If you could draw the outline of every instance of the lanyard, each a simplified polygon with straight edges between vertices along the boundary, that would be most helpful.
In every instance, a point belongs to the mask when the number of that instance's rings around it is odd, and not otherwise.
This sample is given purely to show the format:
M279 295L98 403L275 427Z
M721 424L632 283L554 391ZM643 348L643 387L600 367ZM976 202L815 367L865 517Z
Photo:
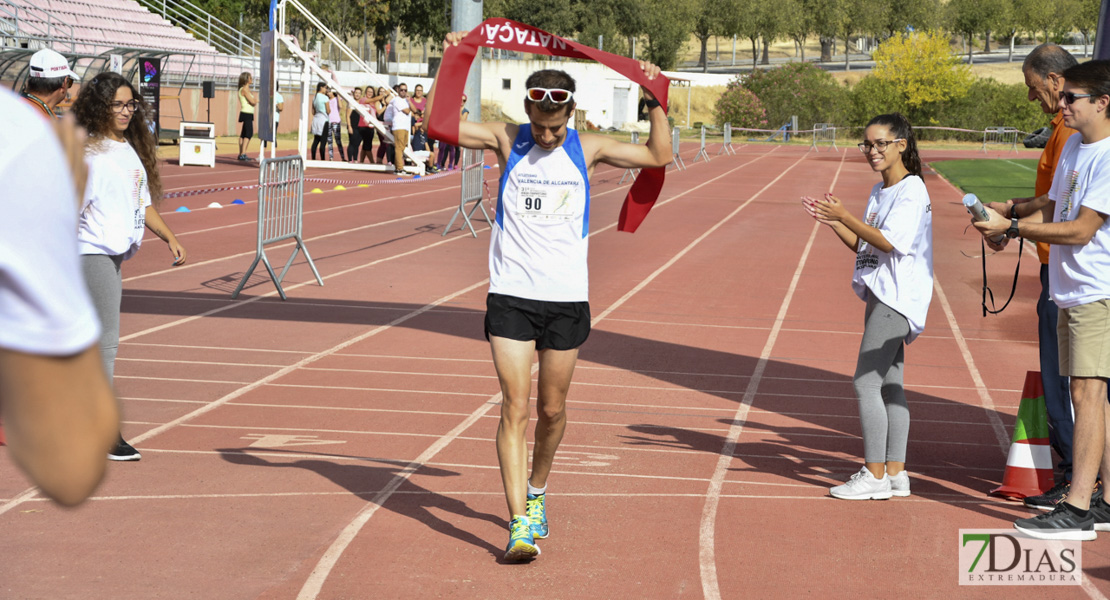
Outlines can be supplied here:
M43 101L36 97L28 93L24 92L22 94L23 98L30 100L39 106L45 113L49 117L57 118L59 116L49 108Z
M457 145L459 121L457 114L441 107L456 107L460 104L470 66L481 46L531 53L594 60L650 90L666 111L669 80L661 75L650 81L643 73L639 61L605 52L546 32L537 28L501 18L492 18L485 21L471 32L456 46L450 46L446 49L438 72L436 96L432 114L428 116L428 135L451 145ZM664 183L665 168L642 169L632 186L622 206L618 222L618 230L634 232L655 203Z

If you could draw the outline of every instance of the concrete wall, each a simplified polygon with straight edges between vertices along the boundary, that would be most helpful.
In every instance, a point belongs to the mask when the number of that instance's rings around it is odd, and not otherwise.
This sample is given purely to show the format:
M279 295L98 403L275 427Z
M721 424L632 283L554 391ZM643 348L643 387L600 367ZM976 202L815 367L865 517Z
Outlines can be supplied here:
M216 97L210 100L203 98L202 89L182 89L180 96L168 94L161 97L161 128L176 129L181 120L216 123L216 136L238 135L240 128L238 121L239 105L237 90L216 90ZM300 94L282 91L285 100L283 116L278 128L278 133L294 133L297 129L296 121L299 111ZM256 121L255 126L256 136L260 126ZM209 101L211 107L209 116Z

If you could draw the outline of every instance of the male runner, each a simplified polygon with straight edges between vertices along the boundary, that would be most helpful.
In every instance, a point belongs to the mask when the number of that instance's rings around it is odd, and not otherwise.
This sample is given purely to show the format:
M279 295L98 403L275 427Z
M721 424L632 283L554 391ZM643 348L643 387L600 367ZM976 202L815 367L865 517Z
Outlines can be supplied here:
M666 166L672 159L669 124L658 100L646 89L651 128L647 146L624 143L602 135L580 134L567 126L574 109L575 80L560 70L539 70L528 77L524 108L530 124L460 122L459 146L495 152L502 173L489 257L490 279L485 328L504 399L495 443L511 521L506 561L530 560L541 553L535 540L548 537L545 490L554 455L566 428L565 401L579 349L590 332L587 260L590 174L599 162L621 168L653 168ZM528 470L526 430L530 415L532 359L538 350L538 416L530 477ZM640 61L644 74L652 80L661 72L656 65ZM468 32L449 33L443 47L458 44ZM435 90L429 93L427 111L431 115ZM448 110L454 110L458 102L451 101Z

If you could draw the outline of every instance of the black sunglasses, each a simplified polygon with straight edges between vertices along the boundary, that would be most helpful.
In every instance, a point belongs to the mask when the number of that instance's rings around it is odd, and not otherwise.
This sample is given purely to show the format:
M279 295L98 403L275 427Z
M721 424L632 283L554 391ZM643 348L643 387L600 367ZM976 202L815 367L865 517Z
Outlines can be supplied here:
M1090 98L1096 96L1093 94L1079 94L1072 92L1059 92L1059 99L1063 102L1070 105L1075 103L1076 99L1083 98Z

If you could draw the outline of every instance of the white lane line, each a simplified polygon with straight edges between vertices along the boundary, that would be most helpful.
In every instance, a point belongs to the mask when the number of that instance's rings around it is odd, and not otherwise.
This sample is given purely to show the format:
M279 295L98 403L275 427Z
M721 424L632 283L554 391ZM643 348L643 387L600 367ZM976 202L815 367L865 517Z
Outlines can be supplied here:
M735 413L708 489L702 513L698 536L699 564L703 595L708 600L720 600L721 596L717 574L717 564L715 550L715 528L723 484L737 444L773 348L784 321L792 298L820 224L814 222L810 234L774 323L740 404ZM741 208L754 200L775 184L803 160L803 156L743 204ZM847 152L843 154L829 191L834 192Z
M479 393L452 391L421 390L369 387L347 386L329 386L302 384L269 383L268 387L276 387L295 388L319 390L324 389L335 390L366 391L392 393L404 393L421 394L442 395L465 396L489 397L489 393Z
M1027 165L1022 164L1009 159L1002 159L1006 162L1013 165L1018 167L1035 173L1037 170Z
M1003 454L1007 454L1010 442L1004 425L1001 421L989 390L986 386L976 365L946 296L939 281L934 277L934 288L937 298L940 303L963 359L966 365L985 412L994 431L999 447Z
M130 358L123 358L117 357L115 361L120 362L164 363L182 365L183 362L190 365L209 365L222 366L245 367L274 368L280 368L286 366L281 364L236 363L228 362L201 361L195 360L183 361L179 359L170 360L166 359Z
M174 349L192 349L215 350L238 352L251 352L274 353L305 355L310 355L314 353L310 351L288 350L282 350L255 348L227 347L219 346L184 345L172 344L148 343L141 342L129 341L121 343L124 344L138 346L167 348Z
M498 393L463 422L430 447L394 478L341 533L320 559L298 594L298 600L314 600L319 594L327 578L343 553L362 528L403 482L407 480L421 464L428 461L485 414L500 401L502 394ZM758 161L777 150L777 146L772 150L683 192L656 204L660 206L670 203ZM618 307L622 305L646 284L642 284L623 296L590 322L594 327ZM591 237L616 227L616 222L590 234ZM662 271L662 267L649 276L648 281L656 278ZM699 242L703 236L684 249L683 254ZM739 208L729 215L726 220L738 212ZM533 366L533 373L538 367L538 363Z
M236 381L214 380L200 379L178 378L120 375L114 375L114 379L148 380L172 382L195 383L220 384L245 385L252 382L247 381Z
M92 496L89 501L103 502L108 501L167 500L240 499L275 498L368 496L379 494L382 490L344 491L327 492L285 492L141 495L121 496ZM1017 515L1021 509L1013 505L1007 505L986 499L959 499L967 494L930 494L922 495L917 493L913 496L891 501L899 503L914 502L936 504L939 500L946 504L976 504L996 508L1013 509ZM592 498L659 498L672 499L705 497L700 493L690 493L598 492L560 492L559 497ZM471 497L498 497L504 495L500 492L464 490L398 490L393 493L400 496ZM739 494L722 494L722 498L731 499L772 500L816 500L831 501L827 495ZM49 502L48 498L34 498L29 502Z

